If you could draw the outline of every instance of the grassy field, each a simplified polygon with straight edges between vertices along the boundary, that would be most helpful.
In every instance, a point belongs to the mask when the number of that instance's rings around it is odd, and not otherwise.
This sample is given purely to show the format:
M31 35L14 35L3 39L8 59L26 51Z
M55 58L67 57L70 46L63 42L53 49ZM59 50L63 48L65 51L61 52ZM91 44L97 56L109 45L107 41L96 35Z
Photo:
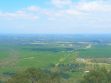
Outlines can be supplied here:
M111 46L106 46L94 45L90 48L86 49L81 49L77 52L80 54L75 54L76 52L77 51L72 51L70 53L69 49L66 49L66 47L63 47L59 46L59 47L55 45L56 46L52 45L50 47L48 43L48 46L42 46L44 47L33 45L8 45L10 46L3 45L5 46L1 45L3 47L0 47L1 51L0 49L0 72L6 72L16 70L24 69L30 67L35 67L40 68L45 67L51 64L56 64L60 62L60 60L65 58L67 59L62 62L67 63L69 61L70 63L70 59L68 59L68 57L72 58L76 56L74 55L81 57L88 58L93 58L97 57L99 58L106 57L110 58L111 56ZM72 55L73 56L68 56L68 55ZM72 49L73 49L72 47L71 51Z
M110 58L111 56L111 46L105 45L98 45L100 44L94 45L92 43L91 47L90 45L90 43L82 43L84 44L69 42L33 42L29 42L24 44L24 41L23 43L13 42L15 43L7 42L2 42L0 45L0 71L1 73L11 71L22 70L31 67L41 68L46 67L49 65L53 64L57 64L61 62L63 63L67 63L71 62L73 58L81 57L86 58ZM87 48L89 45L90 47L88 48Z
M81 50L79 51L80 55L80 57L89 58L110 58L111 56L111 46L105 45L103 46L99 45L95 45L91 47L92 48Z
M13 73L25 70L32 67L35 68L48 69L52 70L56 70L56 69L61 71L64 72L70 76L71 77L67 80L75 83L78 83L75 81L78 81L83 76L85 71L91 69L93 65L97 65L107 67L108 69L111 68L110 60L111 56L111 46L103 43L104 44L101 44L97 43L97 44L90 42L75 42L69 41L71 42L61 41L38 41L25 39L13 40L13 41L9 39L6 41L0 41L0 78L7 78L7 75L13 74Z
M37 50L33 50L32 48L38 49L40 47L36 48L34 47L36 46L18 46L20 45L13 46L9 45L11 46L6 46L4 45L5 48L0 51L0 72L5 72L17 70L24 69L31 67L35 67L40 68L45 67L51 64L55 64L59 63L60 59L64 58L65 57L69 54L71 53L61 51L59 52L55 52L57 51L50 50L52 48L48 47L50 48L44 48L43 47L44 51L40 51L43 49ZM49 52L48 50L46 50L44 49L49 49ZM61 50L63 49L59 48L57 49L61 49Z

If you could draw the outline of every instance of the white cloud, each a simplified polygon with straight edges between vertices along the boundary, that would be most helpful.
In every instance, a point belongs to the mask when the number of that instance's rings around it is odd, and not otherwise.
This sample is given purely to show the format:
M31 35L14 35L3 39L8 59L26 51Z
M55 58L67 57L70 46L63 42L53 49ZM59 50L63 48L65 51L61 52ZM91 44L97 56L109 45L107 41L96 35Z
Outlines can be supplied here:
M90 2L79 2L76 7L79 11L84 11L89 12L93 11L98 12L102 12L111 11L111 5L107 4L104 2L97 1L94 1Z
M68 31L73 33L74 31L77 32L95 32L98 28L98 32L100 30L106 30L111 32L111 30L107 30L110 28L111 28L111 3L107 3L109 2L106 0L79 0L78 2L74 2L74 0L49 0L47 8L46 6L44 6L38 7L37 5L33 5L17 10L14 12L0 12L0 19L2 18L9 19L13 19L13 21L10 21L9 24L12 23L12 27L13 26L13 22L16 22L16 20L18 24L15 25L19 28L23 25L26 25L23 27L38 27L37 29L38 33L40 29L41 33L43 30L47 32L50 31L58 32L59 29L59 32L65 31L63 33ZM47 31L43 28L46 28L47 26ZM20 22L23 20L24 22L25 23ZM32 30L35 31L36 33L36 30ZM24 21L25 18L26 21ZM32 21L33 19L34 21L34 22ZM40 18L39 20L37 19ZM20 24L21 26L18 25ZM5 21L4 22L5 24ZM2 25L2 22L1 23Z
M82 12L75 10L71 9L67 9L69 10L66 10L66 14L71 15L80 15L81 13Z
M77 14L80 14L80 12L86 12L84 13L88 12L86 13L95 12L104 12L102 13L107 12L111 12L111 4L107 3L109 2L105 0L81 0L77 2L74 2L74 0L51 0L51 2L55 7L62 8L64 11L65 9L70 11L67 12L74 14L76 13L76 15L78 11L79 13Z
M39 7L35 6L30 6L26 8L28 10L33 12L37 12L41 9Z
M104 0L100 1L102 0L95 0L87 2L87 0L80 0L80 1L75 3L73 0L51 0L51 2L49 2L53 5L51 5L52 7L48 9L39 7L35 5L30 6L19 10L20 11L10 12L2 12L0 13L0 17L3 17L15 19L30 19L28 20L32 19L35 20L39 18L39 17L44 19L43 16L47 17L49 19L55 18L60 17L58 18L64 19L61 17L66 16L73 18L71 17L74 16L76 17L77 15L78 17L81 16L79 17L86 15L90 17L90 13L97 12L97 14L101 14L102 12L102 14L108 12L106 13L111 13L111 5L107 3L106 4ZM67 5L67 9L66 7Z
M37 20L39 17L38 13L40 10L40 8L36 6L28 6L30 7L23 8L14 12L0 12L0 18L10 19L14 20L17 19L15 20L19 19L20 20L24 19L25 21L25 19L28 20Z
M65 7L63 6L68 6L72 4L72 1L70 0L51 0L52 4L57 7L60 8Z
M38 19L38 16L26 13L25 11L17 11L15 12L2 12L0 13L0 17L10 19L22 19L20 20L25 19L34 20Z

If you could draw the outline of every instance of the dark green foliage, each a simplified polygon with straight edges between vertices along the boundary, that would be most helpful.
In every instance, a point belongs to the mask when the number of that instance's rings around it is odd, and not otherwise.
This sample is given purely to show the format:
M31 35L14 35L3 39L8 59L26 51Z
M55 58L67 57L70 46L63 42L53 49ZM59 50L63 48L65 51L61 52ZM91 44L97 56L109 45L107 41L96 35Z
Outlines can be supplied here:
M19 74L18 74L14 76L6 82L9 83L31 83L29 79L28 80L26 76L25 78L25 75L21 73Z
M47 73L44 71L40 69L30 68L25 71L20 73L18 73L10 78L7 82L8 83L61 83L62 75L58 72L51 72L51 71L48 73Z
M43 78L44 78L45 74L39 69L31 68L27 69L26 71L17 73L17 74L12 77L11 76L11 80L10 78L7 83L37 83L38 81L39 80Z
M37 81L45 76L43 72L39 69L31 68L27 69L24 73L25 73L25 77L27 77L31 82L32 80L32 83L38 82Z
M105 69L106 68L100 68L102 69L98 69L92 70L88 73L85 75L84 76L81 82L82 83L111 83L111 70L110 72Z

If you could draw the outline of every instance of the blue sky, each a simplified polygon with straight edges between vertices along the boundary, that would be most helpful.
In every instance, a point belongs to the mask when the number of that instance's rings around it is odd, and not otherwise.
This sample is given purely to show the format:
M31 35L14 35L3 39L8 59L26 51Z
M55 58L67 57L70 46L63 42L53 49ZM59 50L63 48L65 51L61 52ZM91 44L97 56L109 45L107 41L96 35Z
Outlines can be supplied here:
M40 33L45 34L96 34L111 33L111 1L109 0L9 0L1 0L0 3L0 33L3 34L16 34L29 34L33 33L36 34Z

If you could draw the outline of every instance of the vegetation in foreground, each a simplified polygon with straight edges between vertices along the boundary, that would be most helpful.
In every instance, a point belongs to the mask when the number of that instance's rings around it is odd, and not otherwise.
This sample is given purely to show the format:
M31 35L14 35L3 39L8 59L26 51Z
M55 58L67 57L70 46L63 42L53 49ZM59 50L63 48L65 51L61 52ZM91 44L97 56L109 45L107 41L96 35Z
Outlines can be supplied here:
M106 68L101 68L97 67L99 68L94 69L89 72L85 73L80 79L75 82L75 80L74 80L75 78L72 78L72 81L69 77L68 74L63 73L65 72L55 71L47 71L40 69L33 68L29 68L24 71L18 72L12 75L11 77L7 78L8 79L4 82L1 81L0 83L111 83L111 70L107 70Z

